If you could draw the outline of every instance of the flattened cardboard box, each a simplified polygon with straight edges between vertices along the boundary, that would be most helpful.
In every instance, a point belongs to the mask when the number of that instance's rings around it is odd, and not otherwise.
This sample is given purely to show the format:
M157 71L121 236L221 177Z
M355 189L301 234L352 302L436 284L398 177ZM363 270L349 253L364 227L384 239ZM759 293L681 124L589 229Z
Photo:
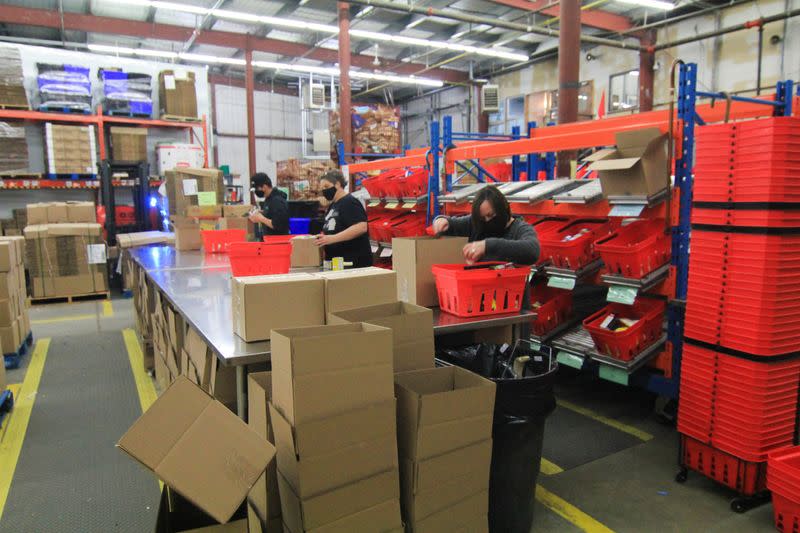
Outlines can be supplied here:
M283 475L278 474L278 481L281 495L283 520L292 531L312 531L316 528L335 522L388 501L399 501L399 495L397 470L395 469L340 487L315 497L303 499L297 496Z
M387 304L351 309L328 314L327 319L329 324L363 322L389 328L393 331L394 373L434 367L434 344L432 311L426 308L402 302L395 302Z
M395 374L395 392L398 402L398 439L401 456L413 460L428 458L491 438L496 387L492 381L456 366L450 366Z
M248 424L262 437L274 445L275 439L269 414L268 404L272 398L272 381L271 372L248 373ZM276 462L271 462L266 471L258 480L248 496L248 500L260 518L264 521L281 517L281 507L278 483Z
M393 415L394 401L387 401L364 408L303 423L293 428L274 404L270 404L270 413L276 440L278 470L286 479L298 496L303 499L325 493L333 489L388 470L398 470L395 425Z
M324 306L324 281L309 274L298 273L232 278L232 293L233 330L240 337L248 342L271 339L271 330L284 328L323 325L325 321Z
M128 430L119 441L118 446L153 472L173 489L221 523L227 522L241 505L253 485L275 455L274 447L258 435L233 413L181 375Z
M440 305L435 284L435 280L431 270L432 264L459 264L464 262L462 249L467 242L467 237L412 237L408 238L393 238L392 243L392 263L393 269L397 274L397 299L406 302L427 307Z
M391 331L386 328L361 323L354 324L300 328L273 331L271 339L271 355L274 402L288 422L294 426L313 420L393 399Z
M16 318L7 326L0 327L0 344L3 347L4 353L11 353L15 352L20 348L21 342L19 328Z
M326 281L325 290L325 313L335 313L343 310L393 302L396 301L396 273L376 267L367 267L341 271L332 271L315 274Z

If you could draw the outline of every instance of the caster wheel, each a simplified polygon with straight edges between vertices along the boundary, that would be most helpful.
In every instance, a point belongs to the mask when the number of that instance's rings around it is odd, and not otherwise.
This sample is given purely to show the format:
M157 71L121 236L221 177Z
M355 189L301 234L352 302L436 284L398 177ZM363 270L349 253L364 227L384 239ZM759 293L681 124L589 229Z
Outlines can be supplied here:
M730 505L732 510L737 513L744 513L750 509L750 507L746 502L741 500L737 498L732 500Z
M687 481L688 476L687 472L683 471L682 471L675 475L675 481L679 483L683 483Z

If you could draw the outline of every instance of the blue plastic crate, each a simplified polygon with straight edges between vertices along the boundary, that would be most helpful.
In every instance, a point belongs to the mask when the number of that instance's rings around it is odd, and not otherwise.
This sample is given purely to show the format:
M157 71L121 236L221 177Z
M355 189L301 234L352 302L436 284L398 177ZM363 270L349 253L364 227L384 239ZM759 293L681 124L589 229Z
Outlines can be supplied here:
M311 218L289 218L289 224L290 234L295 235L304 235L309 233Z

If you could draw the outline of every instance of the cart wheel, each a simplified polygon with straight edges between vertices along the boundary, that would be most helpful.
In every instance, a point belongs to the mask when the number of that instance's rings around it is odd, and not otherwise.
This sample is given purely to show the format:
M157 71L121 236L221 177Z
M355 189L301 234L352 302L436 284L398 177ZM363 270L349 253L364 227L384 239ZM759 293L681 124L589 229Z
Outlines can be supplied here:
M744 513L749 510L752 506L748 499L742 498L734 498L731 502L730 506L733 511L737 513Z
M675 477L675 481L679 483L683 483L687 481L688 475L687 469L683 469L677 473Z

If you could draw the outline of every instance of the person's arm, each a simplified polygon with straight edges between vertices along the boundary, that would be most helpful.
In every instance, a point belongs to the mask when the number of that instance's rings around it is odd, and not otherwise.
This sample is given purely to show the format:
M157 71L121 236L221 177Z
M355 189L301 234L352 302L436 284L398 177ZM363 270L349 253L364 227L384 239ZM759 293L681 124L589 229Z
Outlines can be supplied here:
M288 205L286 201L282 199L278 199L272 203L270 214L271 218L269 226L274 232L281 234L289 234L289 218Z
M540 253L540 246L535 230L528 224L521 224L513 239L495 238L489 238L485 240L485 255L493 257L498 257L506 261L522 265L532 265L538 260Z
M467 215L452 217L442 215L434 219L434 225L437 220L443 219L447 221L448 225L447 229L441 232L442 235L469 237L471 234L472 224L470 215Z

